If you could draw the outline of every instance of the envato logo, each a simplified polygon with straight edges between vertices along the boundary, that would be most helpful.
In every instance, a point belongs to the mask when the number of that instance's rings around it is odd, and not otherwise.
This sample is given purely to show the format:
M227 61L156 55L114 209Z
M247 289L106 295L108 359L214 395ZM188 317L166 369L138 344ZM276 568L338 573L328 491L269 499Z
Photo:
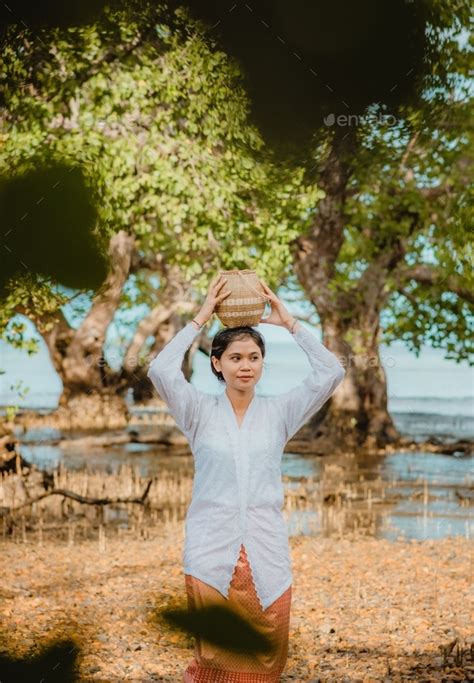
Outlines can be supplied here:
M88 366L122 368L132 372L137 369L141 369L149 366L156 356L156 353L149 353L144 355L138 354L134 354L128 355L124 366L124 356L116 352L109 352L106 359L101 351L97 353L90 353L85 356L84 361ZM385 368L394 368L396 365L396 359L390 355L360 354L349 354L345 355L337 355L338 360L344 368L348 369L353 367L359 369L364 369L377 368L381 366Z
M391 126L395 125L398 122L395 116L388 114L368 115L344 114L335 115L334 113L329 113L323 120L325 125L329 127L336 125L341 127L348 126L357 126L367 124L367 123Z
M393 368L396 364L395 358L388 356L383 356L360 354L351 354L344 356L338 356L340 362L346 369L354 367L360 369L364 369L377 368L381 366L385 368Z

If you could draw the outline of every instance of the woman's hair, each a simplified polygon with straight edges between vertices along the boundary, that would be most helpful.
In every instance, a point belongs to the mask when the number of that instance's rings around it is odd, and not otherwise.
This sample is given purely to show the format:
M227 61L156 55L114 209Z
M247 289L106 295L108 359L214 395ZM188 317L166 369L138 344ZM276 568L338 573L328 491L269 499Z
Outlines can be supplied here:
M211 348L210 357L211 369L213 373L221 382L226 382L221 372L216 370L212 362L212 355L220 359L227 347L234 341L249 337L260 347L263 359L265 356L265 342L261 333L249 326L242 326L231 328L225 328L221 330L214 336Z

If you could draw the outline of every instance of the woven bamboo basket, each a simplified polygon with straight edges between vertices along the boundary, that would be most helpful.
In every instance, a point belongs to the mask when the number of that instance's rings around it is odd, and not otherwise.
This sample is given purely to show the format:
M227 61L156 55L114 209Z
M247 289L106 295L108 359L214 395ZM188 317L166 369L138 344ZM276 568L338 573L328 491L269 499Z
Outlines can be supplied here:
M218 272L228 279L222 290L231 290L231 294L215 307L215 313L225 327L256 326L263 315L267 298L255 270L231 270Z

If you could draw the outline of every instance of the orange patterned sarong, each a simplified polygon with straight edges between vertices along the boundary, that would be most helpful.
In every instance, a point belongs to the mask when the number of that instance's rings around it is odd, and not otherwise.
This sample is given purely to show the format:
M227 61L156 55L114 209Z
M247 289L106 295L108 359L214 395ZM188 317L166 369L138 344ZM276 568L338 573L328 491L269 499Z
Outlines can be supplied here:
M240 553L232 578L227 599L216 589L191 575L185 573L185 583L189 609L200 609L214 605L224 606L234 611L248 621L271 641L273 645L271 652L244 654L221 648L200 638L196 638L194 658L184 672L184 683L278 683L287 659L290 611L292 591L291 586L263 612L252 579L251 570L244 547L241 545Z

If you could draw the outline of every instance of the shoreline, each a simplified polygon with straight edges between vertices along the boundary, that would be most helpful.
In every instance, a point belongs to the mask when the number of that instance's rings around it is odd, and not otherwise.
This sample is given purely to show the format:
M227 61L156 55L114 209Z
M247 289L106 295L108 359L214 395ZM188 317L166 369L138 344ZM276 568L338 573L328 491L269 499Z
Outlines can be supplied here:
M43 444L68 447L73 446L110 446L131 443L151 444L178 448L184 453L191 453L187 440L168 411L167 405L158 396L145 403L127 404L122 397L113 396L81 395L70 399L67 405L61 405L53 409L29 408L20 408L13 419L4 425L4 429L15 434L14 439L21 443L22 437L30 430L52 430L58 432L57 436L40 439ZM313 438L306 425L286 444L285 451L302 454L324 455L336 452L345 453L356 448L368 454L382 455L400 451L421 450L432 453L459 454L470 455L474 453L474 437L452 434L439 434L427 432L418 434L400 432L399 438L394 442L379 446L368 441L364 446L349 443L342 445L330 440ZM443 415L402 413L421 420L450 417Z
M169 416L157 415L155 420L139 421L129 421L121 425L102 425L95 422L87 426L66 426L55 419L49 421L49 416L27 413L23 417L10 424L10 437L4 436L14 442L36 445L32 438L25 442L21 439L29 430L44 429L58 430L62 436L42 436L37 440L43 445L57 446L61 448L86 447L106 447L131 443L147 444L165 447L171 447L184 454L192 455L187 439ZM356 450L369 454L382 455L396 452L423 451L434 453L472 455L474 451L474 440L461 439L443 440L434 435L427 440L419 440L402 434L399 439L382 447L376 446L358 446ZM353 448L339 448L334 444L324 444L310 437L304 426L285 446L284 452L318 455L322 456L336 451L342 454L352 452Z
M473 542L459 537L425 541L388 541L384 539L341 539L300 536L290 538L293 573L293 591L288 662L282 681L341 681L472 680L474 674L472 626L469 611ZM80 681L180 681L185 667L192 657L193 639L183 632L173 631L153 615L155 610L186 607L181 559L184 525L170 523L143 539L131 538L89 540L74 544L47 542L42 545L1 541L2 556L8 569L1 586L3 626L1 652L23 657L40 651L40 646L54 638L72 636L83 646L80 655Z

